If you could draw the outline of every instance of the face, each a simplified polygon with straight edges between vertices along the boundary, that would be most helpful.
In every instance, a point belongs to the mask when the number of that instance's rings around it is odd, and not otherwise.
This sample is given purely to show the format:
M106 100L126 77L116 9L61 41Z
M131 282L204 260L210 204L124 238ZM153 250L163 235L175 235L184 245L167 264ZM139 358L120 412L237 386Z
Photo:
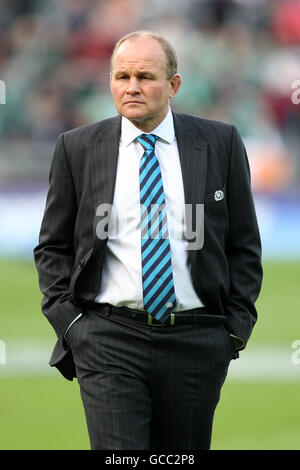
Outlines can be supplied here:
M151 132L164 118L168 111L169 101L177 92L181 83L181 78L179 73L167 80L167 72L166 55L160 43L151 37L143 36L129 39L122 43L116 52L113 60L110 84L115 106L119 113L131 121L137 127L146 132Z

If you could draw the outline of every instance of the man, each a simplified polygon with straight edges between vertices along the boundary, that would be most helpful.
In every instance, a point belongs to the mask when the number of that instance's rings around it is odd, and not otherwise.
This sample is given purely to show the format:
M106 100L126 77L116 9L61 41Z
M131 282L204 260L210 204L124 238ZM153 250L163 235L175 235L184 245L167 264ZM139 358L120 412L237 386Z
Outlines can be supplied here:
M168 101L179 91L181 83L174 49L163 37L141 30L127 35L117 43L111 59L111 93L120 116L67 132L58 138L50 175L50 186L38 245L34 251L43 297L43 311L59 336L50 361L68 379L78 378L92 449L209 449L214 412L230 361L245 347L257 318L254 303L259 293L262 278L260 240L251 192L247 156L237 130L231 125L171 112Z

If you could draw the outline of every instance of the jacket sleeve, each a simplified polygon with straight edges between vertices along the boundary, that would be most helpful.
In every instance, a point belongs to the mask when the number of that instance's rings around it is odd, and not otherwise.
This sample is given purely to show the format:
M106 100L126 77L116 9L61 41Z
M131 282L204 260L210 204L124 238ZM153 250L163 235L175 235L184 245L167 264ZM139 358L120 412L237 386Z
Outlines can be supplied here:
M227 190L227 199L229 218L229 230L226 253L229 264L230 284L230 295L226 310L227 320L228 330L243 341L238 349L243 349L257 320L257 315L255 303L260 291L262 280L261 249L261 243L251 188L250 173L246 151L237 129L233 125L232 134L231 157L229 166Z
M64 143L64 134L58 137L49 176L49 189L39 237L39 243L34 250L35 263L38 271L40 288L44 296L42 300L42 308L43 312L53 327L58 337L62 338L68 326L80 313L80 309L72 304L72 294L68 291L74 263L74 229L77 212L77 205L75 189Z

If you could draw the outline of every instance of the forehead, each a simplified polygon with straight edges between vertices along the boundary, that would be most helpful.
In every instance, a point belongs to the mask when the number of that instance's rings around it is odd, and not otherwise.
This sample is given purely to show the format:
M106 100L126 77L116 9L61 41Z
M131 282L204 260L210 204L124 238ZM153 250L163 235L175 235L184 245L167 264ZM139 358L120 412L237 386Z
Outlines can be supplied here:
M139 68L154 67L163 68L165 69L167 64L165 51L160 43L156 40L150 37L136 37L125 40L119 47L115 53L114 56L112 65L114 69L129 66L138 66Z

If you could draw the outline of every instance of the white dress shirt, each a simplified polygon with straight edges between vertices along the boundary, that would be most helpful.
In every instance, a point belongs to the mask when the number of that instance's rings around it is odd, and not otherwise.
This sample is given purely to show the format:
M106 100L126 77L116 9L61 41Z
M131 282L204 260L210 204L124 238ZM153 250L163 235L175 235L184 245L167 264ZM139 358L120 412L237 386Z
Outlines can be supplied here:
M143 146L135 140L143 132L122 116L121 133L112 216L106 253L104 261L102 279L100 291L94 302L107 303L116 306L123 306L144 311L143 302L141 252L139 166L140 160L144 152ZM171 110L169 109L167 117L151 132L159 137L155 146L155 152L160 164L165 196L174 283L177 304L176 311L180 311L204 307L193 287L187 263L187 241L183 238L184 228L184 190L179 156Z

